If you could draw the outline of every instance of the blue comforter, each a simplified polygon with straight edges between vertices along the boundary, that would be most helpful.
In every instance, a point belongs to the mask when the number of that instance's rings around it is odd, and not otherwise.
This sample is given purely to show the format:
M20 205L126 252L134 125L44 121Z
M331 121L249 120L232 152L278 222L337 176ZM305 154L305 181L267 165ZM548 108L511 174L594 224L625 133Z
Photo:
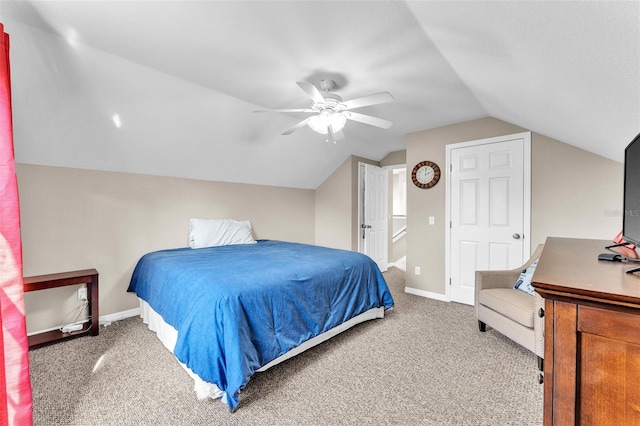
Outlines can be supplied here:
M391 308L394 302L384 279L376 264L367 256L354 252L280 241L260 240L256 244L223 246L199 249L183 248L152 252L142 257L135 268L128 290L144 300L179 332L173 354L205 381L216 384L225 394L223 398L231 410L238 406L239 393L256 370L304 342L372 308Z

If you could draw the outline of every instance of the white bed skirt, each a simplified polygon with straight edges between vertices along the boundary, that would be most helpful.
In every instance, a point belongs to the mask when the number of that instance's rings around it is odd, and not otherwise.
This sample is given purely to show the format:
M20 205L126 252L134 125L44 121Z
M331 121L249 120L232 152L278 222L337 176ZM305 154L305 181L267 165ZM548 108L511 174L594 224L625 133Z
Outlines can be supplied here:
M384 307L371 309L313 338L306 341L297 347L284 354L257 370L257 372L261 372L329 339L330 338L360 323L365 321L384 317ZM147 324L149 329L155 332L160 340L167 349L173 353L178 336L177 330L163 320L161 316L151 308L147 302L139 298L140 304L140 315L146 325ZM202 400L207 398L216 399L220 398L225 394L215 384L206 382L202 379L183 363L180 363L187 372L194 380L194 390L198 399Z

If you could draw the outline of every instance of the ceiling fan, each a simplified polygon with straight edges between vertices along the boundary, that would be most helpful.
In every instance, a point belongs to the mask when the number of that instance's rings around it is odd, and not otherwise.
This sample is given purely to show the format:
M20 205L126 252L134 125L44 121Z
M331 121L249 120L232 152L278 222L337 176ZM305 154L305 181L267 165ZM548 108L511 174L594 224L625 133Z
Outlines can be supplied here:
M382 92L345 101L338 95L329 91L335 87L334 80L324 79L319 82L323 93L314 85L308 82L297 82L297 84L312 100L311 108L301 109L279 109L259 110L255 112L311 113L312 115L306 118L281 134L288 135L307 125L316 132L327 136L327 141L335 142L344 138L342 130L347 120L351 120L378 127L387 129L394 123L390 121L351 111L353 109L395 101L393 97L389 92Z

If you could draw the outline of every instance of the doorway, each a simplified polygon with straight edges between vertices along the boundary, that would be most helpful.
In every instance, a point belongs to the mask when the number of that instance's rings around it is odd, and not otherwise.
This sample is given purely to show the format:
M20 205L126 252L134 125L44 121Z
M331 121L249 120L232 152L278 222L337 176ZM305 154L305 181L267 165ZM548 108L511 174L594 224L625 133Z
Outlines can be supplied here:
M406 251L407 229L407 179L406 164L401 165L387 166L391 173L390 176L392 180L390 187L391 189L391 240L389 256L390 264L401 270L406 271Z

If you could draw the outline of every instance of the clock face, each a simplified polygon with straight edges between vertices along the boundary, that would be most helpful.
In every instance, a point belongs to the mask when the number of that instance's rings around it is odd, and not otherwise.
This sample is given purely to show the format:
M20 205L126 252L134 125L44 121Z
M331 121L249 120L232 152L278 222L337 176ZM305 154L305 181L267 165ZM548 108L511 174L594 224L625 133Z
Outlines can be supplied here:
M414 184L418 187L424 189L431 188L439 181L441 173L440 169L438 165L430 161L422 161L415 166L412 172L412 179Z
M432 167L430 166L426 166L426 165L419 168L416 174L416 177L419 183L425 184L429 183L433 178L435 173Z

